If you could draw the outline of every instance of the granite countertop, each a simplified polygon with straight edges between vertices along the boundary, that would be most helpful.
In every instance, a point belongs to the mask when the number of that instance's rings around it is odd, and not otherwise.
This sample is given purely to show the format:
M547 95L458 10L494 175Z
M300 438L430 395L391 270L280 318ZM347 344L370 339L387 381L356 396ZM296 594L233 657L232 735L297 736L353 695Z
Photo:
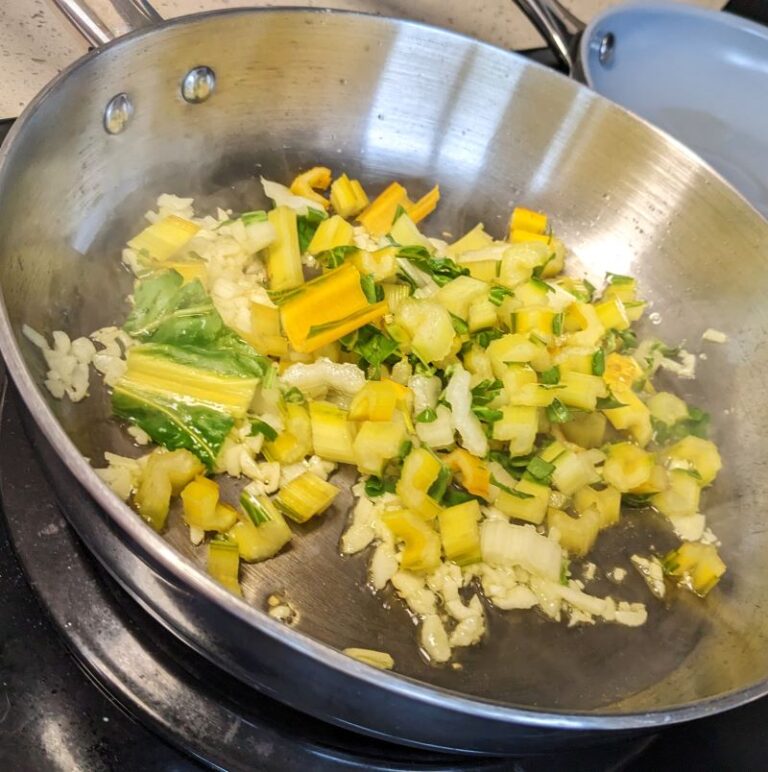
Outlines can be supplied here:
M0 4L0 118L15 117L38 91L59 72L87 50L84 41L68 25L48 0L3 0ZM159 13L168 18L206 10L247 6L288 6L329 7L381 13L385 15L410 18L454 29L500 46L516 49L530 48L542 45L541 39L528 23L511 0L373 0L285 0L277 2L230 0L152 0ZM568 7L581 19L588 20L605 8L618 4L622 0L565 0ZM720 9L726 0L688 0L691 4Z

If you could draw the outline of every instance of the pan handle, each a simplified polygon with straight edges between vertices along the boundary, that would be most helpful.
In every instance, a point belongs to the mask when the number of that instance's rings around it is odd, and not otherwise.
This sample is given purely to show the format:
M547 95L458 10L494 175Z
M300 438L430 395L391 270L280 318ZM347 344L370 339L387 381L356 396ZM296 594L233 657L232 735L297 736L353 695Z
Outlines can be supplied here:
M53 0L54 4L81 34L91 46L98 47L107 43L113 39L136 29L161 22L162 18L146 0Z
M579 40L586 26L583 22L575 16L557 0L513 0L544 38L549 48L568 71L569 75L576 76L578 72L577 52Z

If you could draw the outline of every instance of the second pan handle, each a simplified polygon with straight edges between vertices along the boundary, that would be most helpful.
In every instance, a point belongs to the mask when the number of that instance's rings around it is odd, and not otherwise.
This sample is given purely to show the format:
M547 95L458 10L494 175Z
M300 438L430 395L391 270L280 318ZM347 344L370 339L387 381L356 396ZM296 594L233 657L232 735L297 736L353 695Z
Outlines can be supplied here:
M548 46L558 59L565 67L570 75L574 76L578 75L578 59L577 54L579 40L585 28L585 24L575 16L557 0L513 0L529 19L546 41Z
M75 27L91 46L98 47L107 43L113 39L136 29L161 22L162 18L146 0L52 0L53 3Z

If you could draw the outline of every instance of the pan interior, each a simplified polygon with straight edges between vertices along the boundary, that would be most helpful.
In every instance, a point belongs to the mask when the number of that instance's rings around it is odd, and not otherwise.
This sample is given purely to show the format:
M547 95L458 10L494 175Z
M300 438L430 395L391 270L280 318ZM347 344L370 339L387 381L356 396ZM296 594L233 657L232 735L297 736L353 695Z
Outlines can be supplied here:
M62 328L77 336L123 319L131 283L119 260L122 243L142 226L142 216L161 192L194 195L199 212L221 206L241 211L263 205L259 174L286 183L297 170L320 163L362 179L372 191L396 177L417 194L438 180L444 198L427 231L459 235L480 220L499 237L514 203L546 211L573 253L572 270L599 284L605 271L634 274L661 325L647 329L704 354L695 380L670 384L683 398L712 412L725 467L715 488L705 494L705 512L720 538L729 573L706 602L684 596L667 605L655 602L634 572L618 587L605 580L591 588L650 606L649 622L641 629L601 626L568 629L528 612L490 612L488 641L457 656L462 669L429 667L417 652L415 627L396 599L376 597L366 588L366 556L339 557L338 538L345 526L348 495L318 523L307 526L284 555L245 569L245 595L258 609L277 590L300 610L299 629L333 647L361 646L388 650L395 658L398 672L427 683L504 703L567 711L635 712L682 705L755 684L768 676L768 619L761 609L768 587L766 502L766 308L768 227L740 198L683 150L585 89L507 53L436 30L378 19L331 13L230 13L173 26L114 45L76 70L43 101L13 144L0 185L0 279L10 320L27 366L39 384L45 375L41 357L19 334L22 323L46 332ZM104 452L138 453L109 415L107 395L94 378L89 399L75 406L43 395L80 452L99 466ZM600 536L597 563L606 569L627 565L630 553L662 551L673 542L662 523L647 513L628 513L619 527ZM216 92L206 103L190 106L179 95L179 83L189 68L211 66L217 74ZM125 133L110 137L102 129L102 111L112 95L127 91L136 111ZM193 548L176 513L166 538L202 567L204 550ZM702 344L701 333L711 325L729 334L727 345Z

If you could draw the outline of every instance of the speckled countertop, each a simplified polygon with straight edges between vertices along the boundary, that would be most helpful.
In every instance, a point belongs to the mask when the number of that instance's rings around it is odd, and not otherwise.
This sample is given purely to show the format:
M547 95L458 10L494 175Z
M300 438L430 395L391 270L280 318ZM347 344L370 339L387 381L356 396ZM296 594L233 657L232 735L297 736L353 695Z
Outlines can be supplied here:
M51 5L50 0L0 0L0 117L15 117L36 93L61 70L86 51L86 45ZM358 10L414 19L452 28L498 45L516 49L536 47L542 41L510 0L309 0L270 2L259 0L249 3L236 0L155 0L154 5L164 17L173 17L206 10L244 6L294 6L329 7ZM578 17L588 20L601 10L622 0L566 0L567 4ZM698 5L721 8L724 0L687 0Z

